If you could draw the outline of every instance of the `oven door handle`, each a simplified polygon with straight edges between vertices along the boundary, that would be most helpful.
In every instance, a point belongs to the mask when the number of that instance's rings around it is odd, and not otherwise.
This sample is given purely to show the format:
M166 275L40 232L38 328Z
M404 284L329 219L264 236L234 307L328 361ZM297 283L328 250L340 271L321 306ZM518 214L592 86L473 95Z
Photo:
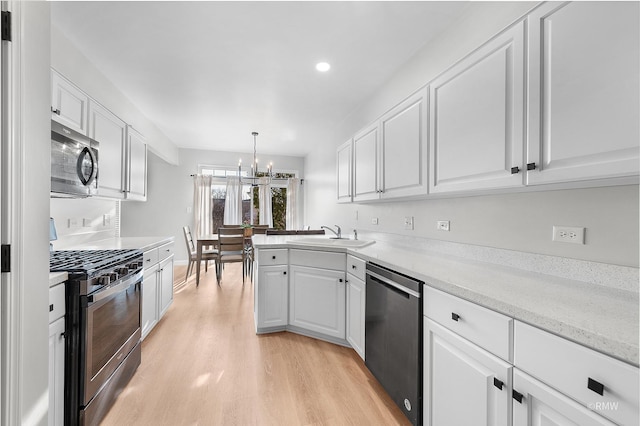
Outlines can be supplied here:
M88 303L92 303L100 301L105 299L113 295L127 290L131 285L135 284L141 280L143 276L142 270L136 273L136 274L126 278L116 285L108 287L108 288L95 294L87 296Z
M421 297L419 293L412 290L393 281L374 272L370 271L366 271L366 275L371 277L373 279L382 283L390 286L402 292L417 298Z

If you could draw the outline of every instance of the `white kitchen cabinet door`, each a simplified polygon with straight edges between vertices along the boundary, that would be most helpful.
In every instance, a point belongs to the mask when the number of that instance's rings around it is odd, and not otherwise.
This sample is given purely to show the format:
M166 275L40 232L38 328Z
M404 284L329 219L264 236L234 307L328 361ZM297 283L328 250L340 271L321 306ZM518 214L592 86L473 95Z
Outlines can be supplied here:
M434 193L444 193L523 186L524 108L524 23L519 23L484 45L443 74L430 84L430 160L429 167L430 173L429 192Z
M527 173L527 185L639 175L640 107L638 94L640 90L639 73L640 40L638 33L639 2L574 2L568 3L550 2L534 10L528 18L529 62L528 113L529 117L527 163L535 164L536 169Z
M65 339L64 335L65 329L65 322L64 318L60 318L49 325L49 400L48 425L53 426L60 426L64 425L64 400L65 356Z
M504 361L446 329L433 321L424 317L424 345L423 424L430 426L464 425L485 426L509 426L511 417L511 382L512 366Z
M159 308L159 318L162 318L170 306L173 301L173 290L174 272L173 274L174 257L170 256L169 258L160 263L158 272L159 284L158 286L159 290L159 295L158 300L160 305Z
M337 150L337 199L339 203L346 203L352 201L352 141L350 140L340 146Z
M513 368L513 426L614 426L615 424L584 407L567 397L515 368Z
M144 270L144 276L142 284L141 295L142 300L141 305L141 325L142 339L144 339L155 326L158 321L158 282L159 277L157 263L155 266Z
M272 327L286 327L288 320L288 277L287 273L288 269L288 265L280 265L276 266L259 266L258 271L255 289L257 293L257 325L258 331Z
M146 201L147 193L147 147L142 135L130 126L127 129L127 185L126 199L142 201Z
M345 272L292 265L290 269L289 294L289 324L295 326L324 335L345 340L346 289L345 284Z
M415 94L387 113L380 119L382 178L380 189L381 198L393 198L426 194L428 190L427 181L427 168L428 164L427 155L427 107L428 91L424 89Z
M380 199L379 175L378 177L379 170L378 123L376 122L363 130L353 138L353 201L363 201Z
M52 119L64 125L85 135L88 135L88 116L89 96L52 69L51 71L52 105Z
M90 101L89 108L90 123L89 128L89 136L99 142L98 195L106 197L124 199L125 193L125 182L126 134L126 123L117 117L101 105L94 101Z
M365 358L365 305L366 303L365 282L349 273L347 280L347 330L346 334L347 340L364 361Z

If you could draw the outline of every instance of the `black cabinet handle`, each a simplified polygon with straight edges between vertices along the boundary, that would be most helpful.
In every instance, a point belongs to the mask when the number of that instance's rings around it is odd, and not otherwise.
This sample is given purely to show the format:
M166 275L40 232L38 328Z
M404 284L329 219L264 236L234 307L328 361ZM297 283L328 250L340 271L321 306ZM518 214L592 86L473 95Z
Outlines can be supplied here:
M495 387L502 391L504 383L504 382L494 377L493 383Z
M535 170L536 168L536 164L534 163L528 163L527 166L527 170Z
M457 321L459 321L460 317L458 314L452 312L451 316L452 320Z
M515 174L519 173L520 170L519 167L512 167L511 170L511 174Z
M523 395L515 390L512 391L512 396L518 403L522 403Z
M352 265L352 269L357 269L356 265Z
M49 307L49 312L52 312L54 309L54 304L50 304Z
M342 283L343 281L342 277L341 279L340 277L339 282Z
M55 114L59 116L61 115L61 111L59 109L55 109L52 107L51 106L51 111Z
M588 382L587 387L592 391L602 396L604 391L604 385L601 383L591 378L588 378Z

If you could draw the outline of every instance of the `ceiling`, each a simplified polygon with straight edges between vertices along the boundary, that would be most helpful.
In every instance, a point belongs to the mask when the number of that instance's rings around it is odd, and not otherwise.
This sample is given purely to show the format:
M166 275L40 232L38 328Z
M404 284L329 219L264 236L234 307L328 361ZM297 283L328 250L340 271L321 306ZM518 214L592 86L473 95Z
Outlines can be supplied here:
M310 143L317 143L388 80L399 67L461 14L468 2L399 1L356 1L214 2L206 1L80 2L52 2L52 23L171 140L179 147L248 152L253 150L252 131L258 131L258 152L302 156L311 151ZM332 68L324 74L315 70L315 63L328 61Z

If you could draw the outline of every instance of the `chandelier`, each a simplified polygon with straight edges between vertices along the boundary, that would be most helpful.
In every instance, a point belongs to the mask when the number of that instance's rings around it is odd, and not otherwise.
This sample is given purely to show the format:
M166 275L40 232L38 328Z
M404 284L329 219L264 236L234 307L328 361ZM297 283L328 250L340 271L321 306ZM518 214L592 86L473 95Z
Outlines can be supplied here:
M251 133L253 137L253 159L249 176L253 181L261 177L267 177L270 181L273 176L273 165L271 162L267 167L266 173L259 173L258 167L257 150L257 140L258 132L254 131ZM242 161L240 158L238 165L238 174L240 178L242 175Z

